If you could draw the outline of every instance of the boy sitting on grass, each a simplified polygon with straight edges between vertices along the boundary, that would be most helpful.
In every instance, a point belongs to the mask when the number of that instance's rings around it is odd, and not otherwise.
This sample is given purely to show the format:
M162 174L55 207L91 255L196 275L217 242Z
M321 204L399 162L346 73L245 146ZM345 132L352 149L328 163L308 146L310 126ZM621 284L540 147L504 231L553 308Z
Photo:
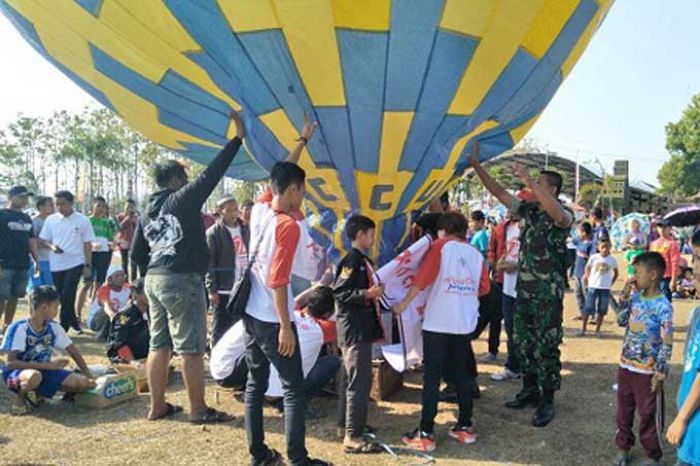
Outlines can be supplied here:
M618 324L626 328L618 373L616 446L620 449L614 464L621 466L630 464L630 450L634 443L633 424L636 410L639 416L639 438L647 457L643 465L658 465L662 455L659 437L660 428L657 424L657 406L662 403L663 382L668 372L668 363L671 358L673 337L672 332L673 310L670 302L662 292L660 283L663 279L666 266L663 256L656 252L647 252L634 259L634 276L627 280L623 289L618 316Z
M33 291L31 297L32 310L29 319L14 322L5 334L2 349L7 354L7 362L2 371L3 379L10 390L18 394L12 410L13 415L28 415L41 397L52 398L58 390L68 393L79 393L95 388L95 383L83 358L62 327L54 321L58 313L60 297L54 287L40 286ZM78 374L64 369L70 362L64 358L51 360L53 348L67 351L83 374Z

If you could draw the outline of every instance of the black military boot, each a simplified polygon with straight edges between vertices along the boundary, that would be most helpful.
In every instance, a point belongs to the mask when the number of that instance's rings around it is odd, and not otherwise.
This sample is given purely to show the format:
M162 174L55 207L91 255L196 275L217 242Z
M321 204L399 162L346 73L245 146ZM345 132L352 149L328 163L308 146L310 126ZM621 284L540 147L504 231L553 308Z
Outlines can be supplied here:
M541 401L541 395L536 380L536 376L526 375L523 378L523 389L513 399L506 402L505 407L512 409L521 409L529 407L537 407Z
M555 411L553 399L554 395L554 391L550 390L546 390L539 405L538 406L532 421L532 425L536 427L546 427L555 416Z

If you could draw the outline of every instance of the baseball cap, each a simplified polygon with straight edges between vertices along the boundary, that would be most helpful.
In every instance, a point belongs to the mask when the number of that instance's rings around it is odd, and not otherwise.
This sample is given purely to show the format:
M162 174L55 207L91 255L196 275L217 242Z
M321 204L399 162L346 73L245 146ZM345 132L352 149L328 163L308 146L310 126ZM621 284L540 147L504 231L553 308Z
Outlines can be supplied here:
M108 279L110 278L117 273L122 272L123 274L123 271L121 267L115 266L111 266L108 270L106 277Z
M632 245L636 245L634 246L641 244L641 243L640 239L636 237L632 237L629 242Z
M31 192L26 188L27 187L20 185L18 185L13 187L9 190L8 195L9 198L21 196L32 196L35 194Z
M520 200L526 202L534 201L535 199L534 195L531 190L525 188L520 190L516 193L515 197Z
M227 196L222 198L217 201L216 205L217 209L222 207L226 204L233 202L233 203L237 203L236 199L235 198L231 196Z

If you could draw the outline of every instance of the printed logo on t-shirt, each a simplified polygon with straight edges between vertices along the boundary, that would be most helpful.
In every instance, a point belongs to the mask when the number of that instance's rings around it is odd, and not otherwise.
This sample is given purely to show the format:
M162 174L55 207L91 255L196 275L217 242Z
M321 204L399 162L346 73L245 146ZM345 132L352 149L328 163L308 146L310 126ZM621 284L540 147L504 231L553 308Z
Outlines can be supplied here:
M27 361L32 361L45 362L50 360L52 352L52 335L48 332L43 335L38 336L28 333L26 339L26 350L22 358Z
M475 295L477 292L477 287L475 283L471 278L472 277L459 278L451 276L447 276L444 280L444 291L447 293L456 294L466 296Z
M176 255L176 245L183 239L183 233L181 225L177 217L171 214L164 214L150 221L144 228L144 235L148 242L151 250L151 261L154 262L163 257Z
M32 229L32 224L30 223L15 221L11 221L7 223L7 225L8 229L13 231L28 232Z

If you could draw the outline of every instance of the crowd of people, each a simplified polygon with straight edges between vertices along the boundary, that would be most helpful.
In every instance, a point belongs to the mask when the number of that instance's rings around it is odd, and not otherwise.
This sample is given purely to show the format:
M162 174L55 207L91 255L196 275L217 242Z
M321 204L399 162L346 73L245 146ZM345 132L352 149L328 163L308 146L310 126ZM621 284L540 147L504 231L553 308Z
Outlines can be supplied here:
M295 465L321 465L330 463L310 456L305 443L305 421L317 415L309 402L337 381L339 434L346 454L373 454L383 450L366 434L374 432L368 421L374 343L387 338L381 312L404 313L419 294L424 293L421 415L416 427L401 438L412 449L430 453L437 448L435 419L439 401L456 401L459 414L447 434L462 445L477 442L473 405L479 393L473 342L488 327L488 351L479 362L497 361L502 324L505 330L507 355L503 369L490 377L495 381L521 380L522 388L504 407L518 410L533 408L532 426L546 427L556 415L555 394L560 389L564 296L572 281L584 336L592 321L598 334L610 306L625 331L619 363L617 401L616 465L630 464L635 412L639 415L639 438L648 464L658 464L662 456L659 396L668 373L673 339L673 299L693 297L700 274L681 264L681 249L669 224L660 221L652 237L642 234L638 221L625 240L625 283L616 300L611 288L621 276L601 210L595 208L587 222L559 200L563 181L559 173L544 170L536 180L521 165L513 167L524 188L514 194L496 182L480 164L478 144L474 144L470 163L488 191L508 209L506 220L492 225L482 211L472 211L468 219L441 197L415 219L414 240L429 234L432 242L404 297L391 309L381 309L380 299L386 292L371 260L376 228L373 219L357 213L346 220L343 230L350 248L336 266L320 273L302 210L306 173L296 162L317 127L305 117L301 135L285 161L273 165L268 186L256 202L239 202L232 197L219 198L213 220L201 212L240 148L246 132L239 114L232 112L236 135L199 176L190 181L185 167L174 159L157 165L154 175L159 189L152 194L142 216L132 201L113 219L105 199L95 196L90 218L77 211L70 191L35 197L36 217L25 214L31 192L19 185L9 190L9 206L0 211L0 309L4 317L2 350L8 354L2 371L7 387L17 394L13 412L26 415L44 397L90 390L96 382L67 332L82 333L82 308L90 301L87 324L96 339L105 342L109 360L125 362L146 358L150 403L148 420L169 418L185 410L167 399L168 372L172 355L179 355L189 403L188 419L195 424L228 423L235 417L206 404L206 360L217 385L244 391L245 427L253 465L283 465L282 455L266 445L262 408L268 403L283 412L288 461ZM678 447L679 464L700 464L700 311L696 311L689 327L678 414L665 434ZM30 313L27 319L14 320L16 305L30 288ZM67 351L79 370L67 371L68 359L52 359L52 348ZM695 260L700 260L700 232L688 241ZM316 283L295 295L292 277ZM112 266L115 251L120 250L121 267ZM210 327L206 313L210 307L214 316ZM244 298L243 313L233 304Z

